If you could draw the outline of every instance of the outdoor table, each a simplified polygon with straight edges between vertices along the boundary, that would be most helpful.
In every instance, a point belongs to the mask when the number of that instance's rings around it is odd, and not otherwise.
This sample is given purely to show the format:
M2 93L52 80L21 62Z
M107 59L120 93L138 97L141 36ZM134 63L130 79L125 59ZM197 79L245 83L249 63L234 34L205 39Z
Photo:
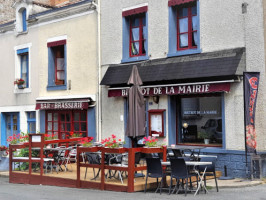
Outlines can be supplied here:
M207 193L208 193L208 191L203 182L203 180L207 167L207 165L212 165L212 162L207 162L191 161L185 161L186 165L189 166L193 166L194 168L194 170L199 177L200 179L200 181L197 188L195 193L194 196L197 194L201 186L202 186ZM196 166L200 166L201 165L206 165L206 166L202 174L201 176L199 172L196 168ZM161 162L163 166L164 165L169 166L171 165L170 161L165 161L167 162Z
M205 155L199 154L201 155L194 155L194 156L199 158L212 157L217 158L217 156L215 155ZM170 156L174 156L174 153L170 152L167 154ZM190 154L186 153L183 155L186 157L190 157Z
M188 155L192 158L194 158L200 155L200 150L207 147L203 146L197 146L181 145L176 145L174 146L169 146L168 149L176 149L180 150L184 152L185 151L190 151L190 155Z

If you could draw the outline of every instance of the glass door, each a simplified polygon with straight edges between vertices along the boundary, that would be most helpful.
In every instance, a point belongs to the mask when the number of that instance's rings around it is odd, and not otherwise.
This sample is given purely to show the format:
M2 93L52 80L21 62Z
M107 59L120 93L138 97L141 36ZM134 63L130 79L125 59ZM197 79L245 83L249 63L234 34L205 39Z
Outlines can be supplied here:
M69 136L71 131L71 127L72 119L71 111L66 111L64 112L60 112L60 134L59 138L62 139L67 139Z

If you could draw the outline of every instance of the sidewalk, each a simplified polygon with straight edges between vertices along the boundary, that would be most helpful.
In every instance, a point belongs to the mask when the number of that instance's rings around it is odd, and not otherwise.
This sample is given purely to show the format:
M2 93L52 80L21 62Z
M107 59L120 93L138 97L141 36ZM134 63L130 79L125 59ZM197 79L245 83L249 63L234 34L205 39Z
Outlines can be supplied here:
M237 178L230 180L219 180L218 178L218 187L221 188L234 188L245 187L256 186L261 184L265 184L265 181L259 180L254 180L254 181ZM212 180L207 180L207 185L208 187L212 187L214 189L216 187L214 179L210 179ZM0 171L0 177L9 177L9 171Z
M218 178L218 187L221 188L234 188L245 187L254 186L262 184L266 183L265 182L261 180L256 180L250 181L252 180L247 180L240 178L234 178L236 179L228 180L219 180ZM207 186L214 188L216 187L214 178L210 180L207 180Z

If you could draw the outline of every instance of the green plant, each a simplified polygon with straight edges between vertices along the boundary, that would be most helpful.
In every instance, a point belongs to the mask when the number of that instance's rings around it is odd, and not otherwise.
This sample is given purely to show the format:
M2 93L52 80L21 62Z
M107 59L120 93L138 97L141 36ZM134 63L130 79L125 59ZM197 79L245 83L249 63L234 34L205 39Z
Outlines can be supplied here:
M158 139L157 139L154 137L149 136L148 138L146 137L144 137L144 140L145 146L152 147L156 147L157 145Z
M16 157L29 157L29 149L21 149L17 155ZM26 171L24 170L27 170L29 167L29 163L25 162L21 163L23 164L20 164L20 168L19 166L20 170ZM39 157L39 151L37 150L32 150L32 157ZM39 163L32 163L32 168L37 169L39 167ZM18 164L20 163L15 163Z
M198 138L201 139L210 139L210 135L208 133L204 132L198 132Z

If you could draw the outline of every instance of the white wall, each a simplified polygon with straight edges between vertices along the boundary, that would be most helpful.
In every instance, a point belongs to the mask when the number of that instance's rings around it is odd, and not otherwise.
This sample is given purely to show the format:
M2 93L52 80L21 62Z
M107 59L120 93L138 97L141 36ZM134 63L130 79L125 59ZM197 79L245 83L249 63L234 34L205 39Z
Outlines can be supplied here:
M265 134L266 126L264 122L265 110L265 97L264 93L265 89L265 68L263 26L263 11L262 0L199 0L200 8L200 46L203 52L210 52L241 47L246 47L246 67L247 71L260 71L261 75L257 107L256 122L256 126L258 137L258 150L266 150L266 138ZM165 58L168 52L168 0L162 0L158 1L150 0L103 0L101 4L102 6L101 37L102 49L102 65L115 64L120 64L122 57L122 9L141 4L148 3L148 54L151 55L150 59ZM244 150L243 99L243 90L242 81L238 83L231 84L231 91L225 95L225 115L226 149L235 149ZM248 2L247 13L242 15L242 3ZM103 129L109 129L105 128L107 122L103 122ZM103 111L107 105L103 101ZM102 98L107 98L106 90L105 93ZM116 101L115 108L119 107ZM120 108L124 107L121 101Z

